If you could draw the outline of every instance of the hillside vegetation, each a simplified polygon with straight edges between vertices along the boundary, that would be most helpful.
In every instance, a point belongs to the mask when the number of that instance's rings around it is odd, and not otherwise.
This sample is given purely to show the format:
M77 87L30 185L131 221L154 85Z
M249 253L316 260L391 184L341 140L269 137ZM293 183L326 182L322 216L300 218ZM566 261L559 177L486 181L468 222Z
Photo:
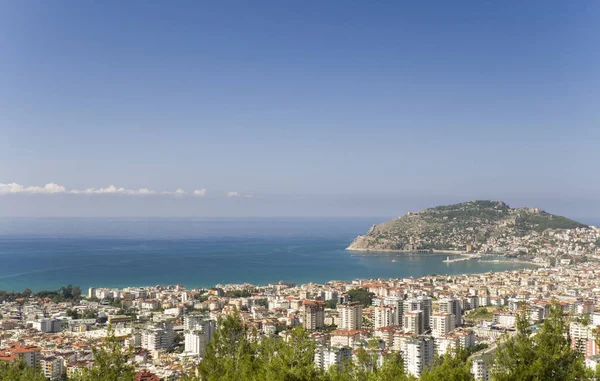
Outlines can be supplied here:
M348 250L388 251L444 250L465 250L469 244L474 250L492 242L508 237L521 237L531 235L541 235L550 230L587 229L586 225L561 216L551 214L537 208L510 208L506 203L499 201L483 200L481 201L472 201L451 205L439 206L414 213L410 213L392 220L372 226L367 234L357 237L348 248Z

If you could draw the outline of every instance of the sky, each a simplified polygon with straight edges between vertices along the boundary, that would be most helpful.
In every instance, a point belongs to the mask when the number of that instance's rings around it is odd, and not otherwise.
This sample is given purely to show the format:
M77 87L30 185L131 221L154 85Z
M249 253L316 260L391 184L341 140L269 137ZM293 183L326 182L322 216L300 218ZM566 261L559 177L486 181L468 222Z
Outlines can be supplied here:
M499 199L515 206L534 206L575 218L600 218L600 106L600 1L377 1L237 1L197 2L0 0L0 217L135 216L267 217L272 216L394 216L425 207L474 199Z

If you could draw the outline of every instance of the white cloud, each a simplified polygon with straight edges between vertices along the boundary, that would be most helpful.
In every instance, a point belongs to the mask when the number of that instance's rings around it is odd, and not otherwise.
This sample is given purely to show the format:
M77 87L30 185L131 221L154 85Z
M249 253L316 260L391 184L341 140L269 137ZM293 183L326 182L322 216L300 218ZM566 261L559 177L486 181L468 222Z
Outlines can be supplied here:
M227 195L227 197L239 197L239 193L234 191L230 192L228 192Z
M0 183L0 195L13 194L54 194L63 193L75 195L111 195L109 194L134 196L157 195L185 196L187 192L179 187L176 191L170 191L158 192L149 188L129 189L122 187L117 187L113 185L103 188L69 189L63 186L53 183L49 183L42 187L38 186L32 186L26 187L20 184L14 183ZM208 190L205 189L193 191L195 196L204 196Z
M64 187L54 183L47 183L44 187L36 186L24 187L23 185L15 183L3 184L5 183L0 183L0 194L18 193L37 194L47 194L64 193L68 190Z
M158 192L151 190L147 188L142 188L137 190L133 189L127 189L122 187L118 188L111 184L108 188L88 188L83 190L79 190L75 189L69 191L69 193L76 194L90 195L107 194L112 194L135 195L152 195Z
M179 197L184 196L188 193L184 191L186 190L179 188L175 191L165 191L158 193L161 195L174 196Z
M198 190L194 190L193 195L199 197L204 197L206 195L207 191L207 190L203 188L203 189Z

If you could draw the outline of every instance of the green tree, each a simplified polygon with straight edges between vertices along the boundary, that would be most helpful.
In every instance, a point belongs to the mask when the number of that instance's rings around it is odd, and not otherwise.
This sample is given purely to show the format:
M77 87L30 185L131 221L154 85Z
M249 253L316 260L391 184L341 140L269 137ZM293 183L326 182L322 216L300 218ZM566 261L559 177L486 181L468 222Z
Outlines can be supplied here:
M277 337L271 337L262 339L258 347L256 359L259 365L254 379L261 380L312 381L320 378L321 372L316 369L314 365L315 342L311 340L307 332L302 327L297 327L292 330L287 341Z
M356 361L348 360L341 368L335 367L330 367L321 379L325 381L415 381L415 378L406 374L404 367L404 361L399 353L392 353L384 354L383 364L378 367L376 363L379 356L379 351L368 351L362 348L357 350L357 357Z
M249 341L246 332L246 327L242 323L238 314L231 315L219 320L217 329L207 347L204 359L200 362L197 372L201 378L190 378L204 381L221 380L251 380L256 373L256 369L257 363L253 360L256 356L256 351L255 344Z
M361 302L364 308L372 304L372 300L374 296L374 293L368 291L368 289L364 288L358 288L348 291L347 293L350 297L352 301L356 301Z
M35 369L27 366L24 362L20 360L21 361L0 361L0 381L46 381L46 379L39 369Z
M425 370L421 376L420 381L470 381L474 380L474 377L470 370L470 361L468 361L468 352L463 349L458 349L453 352L448 352L442 357L438 357L438 358L431 368Z
M124 349L114 334L114 330L109 326L107 336L100 346L92 348L94 360L93 367L88 371L74 377L73 381L129 381L133 380L135 373L134 367L129 363L132 353L131 349Z
M517 317L517 333L500 344L500 348L496 354L494 360L495 364L492 376L495 381L509 381L578 380L585 380L590 378L585 366L583 356L570 347L570 340L566 323L563 317L561 307L554 303L539 332L533 335L525 312L519 313Z

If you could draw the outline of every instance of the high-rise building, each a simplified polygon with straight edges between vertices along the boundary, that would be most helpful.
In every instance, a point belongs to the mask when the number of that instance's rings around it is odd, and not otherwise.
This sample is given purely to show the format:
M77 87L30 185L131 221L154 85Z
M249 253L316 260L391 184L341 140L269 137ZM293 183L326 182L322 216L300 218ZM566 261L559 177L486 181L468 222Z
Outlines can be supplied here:
M410 311L405 313L403 317L403 327L405 332L410 333L422 334L424 332L423 315L423 311L416 310L418 311Z
M432 312L432 301L431 297L427 296L420 296L416 299L421 303L423 314L424 326L424 330L426 331L430 329L430 319Z
M433 337L438 338L446 335L452 331L455 327L454 320L454 315L447 313L440 312L432 315L431 320L431 328Z
M162 349L167 350L172 348L173 344L173 325L169 322L163 322L156 324L152 327L145 329L142 333L142 347L149 350L160 350Z
M337 306L340 321L339 328L347 330L354 330L362 328L362 306L360 302L350 302L348 303L344 303Z
M422 328L422 332L426 331L430 329L430 318L432 310L432 299L428 296L420 296L416 297L412 297L404 301L403 309L405 314L412 311L423 311Z
M315 349L314 362L316 367L323 370L326 370L333 366L341 367L344 363L352 358L352 350L349 346L333 347L328 347L324 345L318 345Z
M183 321L184 331L189 331L198 329L204 326L208 321L212 321L214 324L214 321L210 319L209 315L195 314L191 314L189 315L185 315Z
M205 349L211 339L216 327L215 321L206 316L200 315L188 315L184 317L184 338L185 352L192 353L204 357Z
M393 325L401 326L403 325L404 301L402 297L396 296L388 296L384 298L383 304L385 305L394 307L395 311L394 312L394 321Z
M455 327L462 325L462 314L461 301L455 298L451 297L449 298L444 298L439 300L440 312L447 313L454 315Z
M378 307L373 307L373 324L375 329L392 326L395 322L395 315L396 309L392 306L380 306Z
M324 310L325 302L320 300L304 300L300 313L302 320L302 324L304 328L308 330L312 330L324 328Z
M402 341L402 346L401 350L404 360L405 368L408 373L419 378L423 370L430 366L434 357L434 341L432 337L428 336L421 336L409 338Z

